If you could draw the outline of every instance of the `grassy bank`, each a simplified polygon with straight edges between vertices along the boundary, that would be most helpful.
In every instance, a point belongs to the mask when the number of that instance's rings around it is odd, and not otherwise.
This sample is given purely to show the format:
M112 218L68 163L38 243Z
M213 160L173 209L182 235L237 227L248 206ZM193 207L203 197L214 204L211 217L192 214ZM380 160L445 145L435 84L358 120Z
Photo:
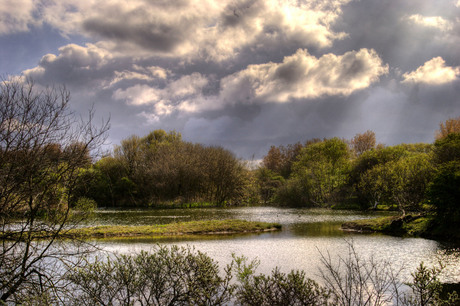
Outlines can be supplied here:
M259 222L240 220L212 220L208 221L197 221L174 223L159 225L137 226L102 226L74 229L66 232L65 236L69 237L86 239L93 238L128 237L145 237L168 236L193 235L227 234L240 233L252 233L268 231L273 231L281 229L281 225L274 223Z
M342 224L342 229L346 231L369 232L378 232L396 236L401 236L422 237L426 238L460 243L460 233L457 226L453 224L446 224L435 219L435 217L431 215L417 214L409 214L404 217L398 216L383 217L372 219L356 220Z
M411 214L404 217L398 216L383 217L379 218L358 220L353 221L342 224L342 229L347 231L370 232L379 232L392 235L405 236L423 236L428 231L430 224L433 219L431 216L417 215L413 215Z

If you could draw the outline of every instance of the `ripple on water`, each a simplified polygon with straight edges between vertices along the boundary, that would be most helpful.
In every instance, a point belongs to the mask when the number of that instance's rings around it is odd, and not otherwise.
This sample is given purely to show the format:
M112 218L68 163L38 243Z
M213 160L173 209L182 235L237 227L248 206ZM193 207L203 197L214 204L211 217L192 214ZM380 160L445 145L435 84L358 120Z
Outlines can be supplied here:
M288 209L268 207L249 207L251 208L166 210L138 211L124 211L104 212L99 215L101 223L140 224L164 223L196 220L219 219L244 219L253 221L276 222L283 224L283 230L279 232L258 234L211 237L204 239L185 240L178 238L171 238L167 240L126 240L97 242L106 250L129 254L152 249L157 243L164 244L191 245L218 261L222 268L232 260L232 254L243 255L250 259L260 259L259 272L268 273L276 266L287 272L293 269L300 269L305 271L308 277L319 280L318 274L321 264L320 253L330 254L332 259L347 255L348 245L351 240L358 254L364 258L373 257L377 260L387 261L396 268L405 267L400 277L405 282L422 261L428 266L435 265L440 259L446 266L441 279L447 282L460 282L460 249L431 240L420 238L403 238L377 234L366 235L354 233L345 233L340 230L340 223L382 214L366 214L349 211L336 211L316 209Z

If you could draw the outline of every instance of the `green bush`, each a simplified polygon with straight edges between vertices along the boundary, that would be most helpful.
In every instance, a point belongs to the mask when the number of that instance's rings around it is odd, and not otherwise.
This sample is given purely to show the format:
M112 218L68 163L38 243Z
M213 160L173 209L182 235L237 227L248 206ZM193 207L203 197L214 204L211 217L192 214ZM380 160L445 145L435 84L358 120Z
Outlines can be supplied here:
M326 305L328 298L327 290L318 285L315 281L306 278L304 271L292 271L287 274L280 272L279 268L275 268L269 276L263 274L255 275L258 262L254 261L248 264L246 258L238 256L235 260L236 264L235 268L239 282L238 288L236 292L236 299L240 305L268 306L275 305Z
M69 270L67 277L68 283L66 297L60 296L59 300L66 305L224 305L228 304L265 306L272 305L385 305L393 304L402 305L455 305L460 300L455 292L450 293L441 298L442 286L438 279L443 267L442 263L438 267L428 268L421 264L412 275L412 281L405 286L397 279L401 269L395 270L389 262L377 261L372 258L361 258L350 242L347 255L334 260L327 254L321 254L322 267L320 271L322 286L308 278L304 271L292 271L286 274L275 268L270 275L255 274L259 263L256 259L248 263L247 258L234 256L233 261L221 272L217 263L205 254L187 247L157 247L153 253L142 252L134 256L117 256L101 261L86 261L80 268ZM24 301L33 304L40 301L58 300L51 296L43 295Z
M74 285L74 290L69 292L69 303L77 305L210 305L223 305L229 301L235 286L230 284L231 276L231 268L226 269L225 277L220 277L218 264L204 253L194 251L190 248L174 246L170 248L160 247L153 253L142 252L135 256L127 256L123 255L104 261L96 260L92 262L87 261L84 266L69 273L68 280Z

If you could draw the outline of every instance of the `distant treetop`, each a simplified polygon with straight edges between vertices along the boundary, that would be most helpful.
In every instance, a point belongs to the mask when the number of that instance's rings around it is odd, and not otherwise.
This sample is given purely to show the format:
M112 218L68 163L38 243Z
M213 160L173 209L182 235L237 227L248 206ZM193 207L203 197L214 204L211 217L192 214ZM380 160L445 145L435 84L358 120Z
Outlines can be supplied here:
M449 134L452 133L460 133L460 116L455 118L450 118L445 121L440 123L440 127L438 131L436 131L435 138L437 140L444 138Z

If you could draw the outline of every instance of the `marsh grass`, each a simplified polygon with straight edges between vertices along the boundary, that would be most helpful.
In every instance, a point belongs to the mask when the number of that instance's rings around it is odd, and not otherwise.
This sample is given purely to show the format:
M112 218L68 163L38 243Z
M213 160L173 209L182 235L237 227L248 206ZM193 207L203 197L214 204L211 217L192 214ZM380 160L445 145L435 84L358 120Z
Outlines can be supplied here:
M198 235L224 234L245 233L252 233L277 230L281 229L281 225L274 223L260 222L240 220L210 220L206 221L198 221L182 222L158 225L128 226L99 226L73 229L65 233L65 238L80 238L85 239L94 238L127 237L146 237L169 236L180 236L185 235L189 236Z

